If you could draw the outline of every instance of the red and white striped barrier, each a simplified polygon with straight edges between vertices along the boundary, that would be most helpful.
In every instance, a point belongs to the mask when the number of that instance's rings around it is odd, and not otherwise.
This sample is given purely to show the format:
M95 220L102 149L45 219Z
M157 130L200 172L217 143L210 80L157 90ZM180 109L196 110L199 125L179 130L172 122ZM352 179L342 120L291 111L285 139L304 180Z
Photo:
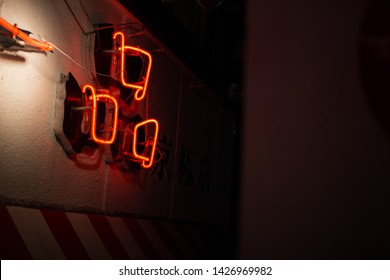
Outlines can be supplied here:
M10 206L0 206L0 259L7 259L140 259L228 259L233 257L231 244L221 230L210 226L142 219L115 217L91 214L85 214Z

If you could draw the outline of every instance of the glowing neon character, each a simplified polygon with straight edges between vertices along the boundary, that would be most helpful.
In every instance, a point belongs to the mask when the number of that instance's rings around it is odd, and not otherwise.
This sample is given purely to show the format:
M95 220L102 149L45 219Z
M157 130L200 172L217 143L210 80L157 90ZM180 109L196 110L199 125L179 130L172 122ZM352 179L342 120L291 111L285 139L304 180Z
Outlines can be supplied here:
M125 36L123 32L115 32L113 36L114 41L118 37L120 37L120 45L119 49L120 53L120 80L123 86L134 89L135 91L134 97L136 101L141 101L145 96L147 89L152 63L152 58L150 54L144 50L136 47L130 46L125 46ZM148 60L146 70L142 79L142 80L135 83L127 83L126 81L125 62L126 64L125 58L127 50L132 55L142 55L146 56Z
M110 144L114 143L116 136L117 132L118 114L118 104L116 99L112 96L108 94L96 94L95 88L91 85L88 84L83 86L82 91L86 95L88 90L92 93L88 99L92 101L91 109L92 111L92 121L90 129L90 134L93 141L100 144ZM97 135L97 119L98 101L107 102L112 102L114 106L114 111L113 116L112 127L110 128L111 132L111 137L108 139L99 138Z
M134 128L133 143L132 148L133 156L138 159L142 160L142 167L146 168L150 168L153 165L154 161L155 153L157 142L158 137L159 125L158 121L154 119L149 119L135 125ZM138 130L140 127L148 125L149 124L153 124L155 127L154 131L154 135L150 143L149 139L146 139L145 147L144 151L148 150L148 149L151 144L150 154L149 156L137 154L137 138Z

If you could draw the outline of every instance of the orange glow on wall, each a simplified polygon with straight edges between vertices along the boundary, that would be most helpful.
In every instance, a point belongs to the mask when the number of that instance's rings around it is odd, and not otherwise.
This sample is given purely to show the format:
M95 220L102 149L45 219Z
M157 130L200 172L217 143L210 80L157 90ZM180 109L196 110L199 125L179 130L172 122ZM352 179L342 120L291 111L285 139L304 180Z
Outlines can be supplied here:
M136 47L130 46L125 46L125 36L123 32L118 31L114 33L113 37L114 41L119 35L121 44L119 48L120 54L120 75L121 83L126 87L131 88L135 90L135 94L134 96L135 100L140 101L144 98L146 93L149 80L149 77L152 64L152 58L150 54L144 50ZM141 78L144 80L134 83L126 83L125 63L126 51L133 53L145 55L148 59L145 75Z
M88 84L83 86L82 92L86 94L87 93L87 89L91 92L91 96L89 98L92 102L91 108L92 112L92 118L91 116L92 121L90 129L90 135L94 142L101 144L113 144L115 140L117 132L118 114L118 103L115 98L108 94L96 94L95 88L91 85ZM111 137L108 139L103 139L97 136L97 104L100 100L104 102L112 101L114 105L114 109L112 125L111 129Z
M133 142L132 148L133 156L138 159L142 160L142 167L146 168L150 168L153 165L156 147L159 128L159 124L157 120L153 119L149 119L139 123L135 125L134 129ZM138 154L136 149L137 145L137 138L138 130L140 127L148 125L149 124L154 124L155 128L153 140L152 139L150 144L149 139L146 139L145 147L145 151L149 146L150 145L152 145L149 156L143 155Z
M11 32L13 35L19 37L24 41L30 45L35 47L41 50L42 51L52 51L54 47L51 43L39 41L32 38L14 25L11 24L1 17L0 18L0 25Z

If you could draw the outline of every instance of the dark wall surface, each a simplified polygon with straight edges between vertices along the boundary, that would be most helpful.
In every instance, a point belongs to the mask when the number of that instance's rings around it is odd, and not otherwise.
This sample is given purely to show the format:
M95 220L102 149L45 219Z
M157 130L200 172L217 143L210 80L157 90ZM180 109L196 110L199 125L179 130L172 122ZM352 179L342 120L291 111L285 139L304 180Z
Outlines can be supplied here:
M364 0L324 1L296 0L265 1L247 0L247 29L244 98L244 110L240 210L240 228L239 257L247 259L379 259L390 257L390 232L388 227L390 208L390 141L388 132L372 103L372 97L380 89L367 86L367 72L371 72L363 58L362 47L363 27L369 19L368 10L373 3ZM384 10L382 14L390 14L390 10Z

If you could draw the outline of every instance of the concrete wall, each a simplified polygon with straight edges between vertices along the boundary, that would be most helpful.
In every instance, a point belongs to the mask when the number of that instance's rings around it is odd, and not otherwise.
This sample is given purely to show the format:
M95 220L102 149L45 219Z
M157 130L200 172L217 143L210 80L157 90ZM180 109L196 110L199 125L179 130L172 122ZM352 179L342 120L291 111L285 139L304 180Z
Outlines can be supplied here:
M54 107L57 87L61 73L72 72L80 85L93 82L93 75L75 64L55 49L53 53L15 52L6 51L0 52L0 197L2 203L85 212L117 213L162 218L204 222L227 225L229 221L228 209L231 184L232 120L229 112L222 112L211 91L205 87L197 88L201 82L167 50L153 53L153 64L148 95L149 117L159 119L161 129L159 137L161 147L169 158L152 169L124 173L118 166L105 164L106 147L101 146L95 152L79 154L74 161L69 159L55 137L53 130ZM51 1L1 0L0 16L24 29L40 35L57 46L80 64L89 68L93 68L93 49L94 33L88 34L93 24L104 23L120 24L138 21L116 1L71 0L63 1ZM162 44L146 31L144 35L135 38L131 43L150 51L162 48ZM190 186L183 183L183 161L180 156L186 152L190 153L190 174L193 178ZM138 32L143 26L135 23L127 32Z
M390 173L390 145L388 134L374 117L361 83L358 51L361 28L369 2L365 0L355 1L266 1L248 0L247 5L246 77L245 94L242 188L240 204L240 257L265 259L324 258L388 258L390 245L388 240L389 232L388 226Z

